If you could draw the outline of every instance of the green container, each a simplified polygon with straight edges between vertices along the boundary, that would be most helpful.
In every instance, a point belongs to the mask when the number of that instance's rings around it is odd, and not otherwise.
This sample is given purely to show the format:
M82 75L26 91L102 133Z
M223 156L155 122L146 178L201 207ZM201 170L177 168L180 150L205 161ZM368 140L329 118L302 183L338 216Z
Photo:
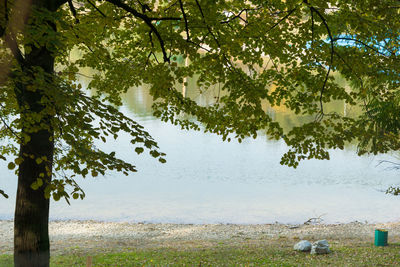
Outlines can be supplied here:
M388 231L383 229L375 229L375 243L374 241L375 246L387 246L388 244Z

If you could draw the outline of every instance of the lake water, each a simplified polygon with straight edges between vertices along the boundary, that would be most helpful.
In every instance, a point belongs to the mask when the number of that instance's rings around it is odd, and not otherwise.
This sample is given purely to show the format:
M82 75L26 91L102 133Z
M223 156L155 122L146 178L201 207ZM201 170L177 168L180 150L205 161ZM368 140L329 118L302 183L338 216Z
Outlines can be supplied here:
M151 115L151 100L145 88L131 90L124 98L125 104L121 109L142 124L155 138L163 152L167 153L167 164L162 164L147 155L138 155L129 147L127 138L123 136L117 141L111 141L103 148L110 152L115 150L119 156L136 164L139 172L126 176L111 172L104 177L82 179L78 181L88 195L83 201L74 199L69 207L63 200L51 203L50 219L87 219L112 221L190 223L232 223L255 224L279 222L284 223L302 223L311 218L320 217L326 223L341 223L354 221L383 222L400 220L400 197L385 194L384 191L391 185L399 184L399 171L389 169L390 165L378 165L380 161L385 159L396 160L391 156L380 156L360 157L356 156L355 149L351 147L343 151L331 151L331 161L303 161L296 170L279 164L280 158L288 149L282 141L271 141L262 135L255 139L246 139L241 145L235 141L229 143L223 142L219 136L192 131L183 131L179 128L159 121ZM0 199L0 219L11 219L14 212L16 177L7 169L6 164L0 163L1 188L11 195L9 199ZM296 123L296 119L283 110L271 110L274 116L286 124ZM194 90L188 90L187 94L198 101L206 103L215 92L211 90L208 95L200 95Z

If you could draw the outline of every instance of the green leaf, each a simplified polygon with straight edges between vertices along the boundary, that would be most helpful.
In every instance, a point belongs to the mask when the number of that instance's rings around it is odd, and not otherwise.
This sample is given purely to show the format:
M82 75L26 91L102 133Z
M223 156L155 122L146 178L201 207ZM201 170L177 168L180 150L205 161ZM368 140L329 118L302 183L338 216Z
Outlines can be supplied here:
M36 190L42 186L43 184L43 180L41 178L37 178L37 180L31 184L31 188L34 190Z
M145 148L140 147L136 147L135 150L136 153L139 154L143 153L144 149Z
M32 183L30 187L34 190L36 190L40 187L39 186L36 181Z
M8 169L13 170L15 167L16 166L15 163L11 162L9 162L8 167Z
M10 197L2 190L0 190L0 193L3 197L8 198Z
M55 201L59 201L60 199L60 195L57 193L53 193L53 198Z
M23 162L23 158L19 157L18 157L14 160L15 164L19 165Z

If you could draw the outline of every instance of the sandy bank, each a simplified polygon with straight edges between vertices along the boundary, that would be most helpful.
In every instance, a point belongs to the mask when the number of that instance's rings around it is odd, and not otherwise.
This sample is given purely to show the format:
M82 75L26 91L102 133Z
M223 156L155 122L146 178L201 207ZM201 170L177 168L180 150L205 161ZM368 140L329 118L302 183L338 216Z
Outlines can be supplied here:
M289 244L301 239L315 240L326 239L332 242L351 243L355 242L360 243L373 242L375 228L384 228L389 230L389 242L395 243L400 241L400 222L376 224L366 224L357 222L345 224L292 225L278 224L245 225L225 224L211 224L201 225L179 224L118 223L114 222L80 221L52 221L50 225L50 234L52 253L56 254L74 251L104 251L119 250L128 248L173 247L179 248L192 247L210 246L219 242L229 242L233 245L245 242L262 243L273 243L285 241ZM13 221L0 221L0 253L11 253L13 244Z

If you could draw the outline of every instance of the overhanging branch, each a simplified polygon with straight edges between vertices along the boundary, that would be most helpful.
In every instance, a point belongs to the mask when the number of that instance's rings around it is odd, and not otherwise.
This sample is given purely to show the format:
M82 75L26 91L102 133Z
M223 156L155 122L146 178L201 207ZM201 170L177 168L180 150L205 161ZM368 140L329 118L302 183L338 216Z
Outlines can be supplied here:
M305 3L308 7L312 13L315 12L319 18L320 18L324 25L327 31L330 41L331 50L330 57L330 61L326 75L320 93L320 100L319 98L321 112L321 116L325 115L324 114L323 105L322 97L323 99L323 94L325 90L326 86L331 70L332 67L335 50L334 49L334 40L331 31L327 22L324 16L315 8L311 5L309 4L307 0L304 0L303 3Z
M135 17L141 19L150 29L156 36L159 42L163 55L164 62L170 62L170 60L166 52L164 40L162 38L156 27L153 25L152 21L161 20L181 20L181 18L163 17L165 18L151 18L144 14L139 12L135 9L124 3L123 3L119 0L105 0L108 2L122 9L131 14Z
M96 5L89 0L86 1L100 14L104 17L106 17L106 16L99 8L98 9Z
M184 19L185 24L186 38L188 42L190 39L189 33L188 22L186 14L184 9L183 4L181 0L179 0L180 7L182 14L182 15Z

